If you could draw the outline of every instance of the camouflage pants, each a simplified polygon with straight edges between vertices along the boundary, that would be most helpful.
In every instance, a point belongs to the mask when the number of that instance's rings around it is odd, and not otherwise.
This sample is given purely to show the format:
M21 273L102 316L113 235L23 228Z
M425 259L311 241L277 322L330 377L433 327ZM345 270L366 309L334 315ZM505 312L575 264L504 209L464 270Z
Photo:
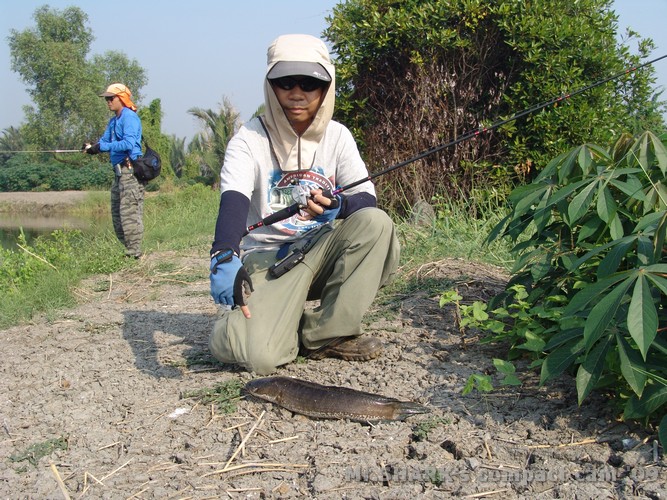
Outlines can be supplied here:
M145 185L137 180L129 167L122 167L120 176L115 177L111 190L111 212L113 225L117 238L126 248L126 255L139 258L141 254L141 244L143 233L143 205L145 189Z

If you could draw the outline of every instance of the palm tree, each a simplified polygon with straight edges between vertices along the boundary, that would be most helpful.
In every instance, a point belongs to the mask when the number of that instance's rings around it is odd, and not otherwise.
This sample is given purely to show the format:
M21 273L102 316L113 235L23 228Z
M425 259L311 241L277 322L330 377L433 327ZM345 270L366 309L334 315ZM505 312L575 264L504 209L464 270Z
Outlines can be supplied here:
M20 129L11 126L2 130L2 136L0 136L0 165L3 165L12 155L11 153L7 154L2 154L2 151L24 151L25 143L22 135Z
M233 107L230 101L225 96L218 112L210 109L194 108L189 109L188 113L203 121L204 129L196 135L190 145L190 151L199 153L201 165L202 175L207 176L218 171L223 162L226 149L228 142L240 126L240 115Z
M186 161L185 138L180 139L173 135L171 138L170 157L170 161L171 165L176 177L181 178Z

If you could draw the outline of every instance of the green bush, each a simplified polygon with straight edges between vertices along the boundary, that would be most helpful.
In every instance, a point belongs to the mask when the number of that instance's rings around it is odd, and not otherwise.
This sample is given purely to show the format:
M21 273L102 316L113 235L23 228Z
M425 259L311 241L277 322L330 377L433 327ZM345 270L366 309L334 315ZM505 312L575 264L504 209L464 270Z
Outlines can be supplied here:
M21 158L16 160L12 159L0 170L0 191L7 192L48 191L80 190L97 189L104 190L109 189L113 180L113 172L108 163L102 163L95 161L74 165L64 164L53 160L41 163L36 160Z
M667 149L663 141L651 132L645 132L635 137L624 135L609 149L587 143L555 158L531 184L516 188L510 195L511 212L490 234L488 242L504 236L515 243L516 262L507 289L490 304L489 324L494 330L493 340L510 340L510 357L531 351L535 360L532 366L541 368L541 384L567 372L574 375L580 404L593 390L603 389L616 394L615 403L623 404L624 418L649 420L664 414L667 401L667 253L665 245L667 229ZM662 444L667 434L667 416L660 423Z

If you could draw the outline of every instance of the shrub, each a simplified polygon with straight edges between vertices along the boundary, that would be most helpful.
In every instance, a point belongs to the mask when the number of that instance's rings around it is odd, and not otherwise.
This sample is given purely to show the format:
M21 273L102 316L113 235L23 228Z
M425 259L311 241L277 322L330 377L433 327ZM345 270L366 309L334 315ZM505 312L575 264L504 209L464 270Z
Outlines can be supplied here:
M531 184L516 188L510 195L511 212L490 234L488 242L504 236L515 243L516 262L506 291L491 302L489 314L495 330L494 340L511 340L510 356L516 356L531 346L535 361L532 366L541 368L541 384L568 372L574 375L580 404L593 390L604 389L615 393L617 403L623 403L624 418L649 420L663 414L667 401L667 253L665 245L667 229L667 149L661 139L651 132L645 132L635 137L624 135L609 149L587 143L553 159ZM667 416L660 423L661 441L667 436Z

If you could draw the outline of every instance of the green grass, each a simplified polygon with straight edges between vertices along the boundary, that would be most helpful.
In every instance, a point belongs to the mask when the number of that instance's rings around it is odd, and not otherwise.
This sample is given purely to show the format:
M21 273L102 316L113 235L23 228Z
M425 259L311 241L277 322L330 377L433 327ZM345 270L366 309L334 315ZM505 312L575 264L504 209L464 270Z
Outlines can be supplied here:
M84 234L77 230L56 231L47 237L41 237L29 245L24 241L20 243L24 249L10 250L0 249L0 288L2 296L0 303L0 329L29 321L37 314L44 313L49 317L57 317L63 308L71 307L77 302L73 292L83 279L98 274L107 275L122 269L136 267L138 262L124 257L124 248L116 239L109 216L99 226ZM145 253L160 251L179 251L196 248L206 255L212 241L219 200L219 192L200 185L146 197L144 219L145 230L143 248ZM81 205L75 209L78 214L95 214L108 209L108 193L105 200L101 195L93 195L84 205L87 213ZM168 274L175 269L171 262L157 264L157 276ZM178 275L180 281L192 281L202 277Z
M236 410L236 403L241 397L241 391L244 386L243 382L237 379L233 379L219 384L212 388L207 388L197 389L190 391L185 391L181 396L182 399L188 399L193 398L203 405L215 404L222 413L234 413Z
M36 443L29 446L23 451L10 456L8 461L16 463L26 461L35 467L37 467L39 460L44 457L49 455L58 450L66 450L68 445L66 437L59 437Z
M509 251L511 247L503 241L496 241L488 247L483 243L492 229L505 214L505 210L498 206L496 201L476 202L474 195L471 201L454 201L441 198L434 201L435 220L430 225L413 225L406 221L398 223L398 228L402 246L401 265L409 268L446 258L458 258L490 264L508 269L514 261Z
M95 230L84 234L76 230L56 232L47 238L39 238L31 245L25 245L25 250L0 250L0 288L2 295L0 302L0 329L30 321L36 314L45 314L56 319L64 308L72 307L76 302L74 291L84 278L97 275L104 275L134 267L143 272L136 261L124 258L124 249L113 233L108 214ZM436 219L430 225L414 225L406 221L396 221L402 247L401 270L394 283L380 294L378 300L391 308L391 303L397 303L400 297L427 286L434 294L441 293L443 284L437 281L430 283L421 279L418 284L411 278L402 278L424 263L455 257L507 267L511 261L508 248L499 243L484 248L483 241L503 212L494 206L483 207L462 202L457 203L437 200L435 206ZM202 184L146 196L144 214L145 229L143 247L145 253L170 251L195 253L205 259L213 238L219 202L219 192ZM202 275L184 276L167 257L150 268L152 278L166 281L175 278L184 283L206 278ZM98 214L109 210L108 193L96 193L76 209L77 214ZM101 291L108 286L106 280L99 279L94 286Z

